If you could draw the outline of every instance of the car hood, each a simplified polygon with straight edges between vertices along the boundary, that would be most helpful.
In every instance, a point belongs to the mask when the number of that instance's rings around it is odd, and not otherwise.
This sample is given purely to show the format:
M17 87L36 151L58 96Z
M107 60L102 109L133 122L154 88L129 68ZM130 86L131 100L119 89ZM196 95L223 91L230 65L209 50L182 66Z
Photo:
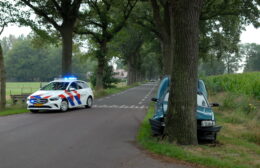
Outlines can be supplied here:
M64 90L62 90L52 91L54 90L48 91L39 90L29 96L29 98L46 98L59 96L59 95L64 93Z

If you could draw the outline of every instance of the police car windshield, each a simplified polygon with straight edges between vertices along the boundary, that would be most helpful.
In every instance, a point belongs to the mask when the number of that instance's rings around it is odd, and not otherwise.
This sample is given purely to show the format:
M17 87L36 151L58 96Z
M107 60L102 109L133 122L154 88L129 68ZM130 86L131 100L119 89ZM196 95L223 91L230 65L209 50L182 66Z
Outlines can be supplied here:
M66 89L69 84L69 82L54 82L47 84L47 85L41 88L41 90L66 90Z

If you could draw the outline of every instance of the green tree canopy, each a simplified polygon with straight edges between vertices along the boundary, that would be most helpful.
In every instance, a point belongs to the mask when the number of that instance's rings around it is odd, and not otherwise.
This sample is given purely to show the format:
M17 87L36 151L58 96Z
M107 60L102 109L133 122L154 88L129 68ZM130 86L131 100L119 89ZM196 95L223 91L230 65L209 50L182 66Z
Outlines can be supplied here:
M6 59L7 81L48 81L52 80L56 77L60 76L61 65L59 64L61 53L61 48L53 45L47 45L36 48L32 46L32 36L25 37L21 36L22 37L16 38L14 41L12 36L10 37L13 41L12 46L7 52L5 57ZM79 49L78 51L73 57L73 73L81 79L86 80L86 76L88 72L93 72L95 66L95 62L88 59L81 59L83 52L82 54ZM6 42L11 40L5 39Z

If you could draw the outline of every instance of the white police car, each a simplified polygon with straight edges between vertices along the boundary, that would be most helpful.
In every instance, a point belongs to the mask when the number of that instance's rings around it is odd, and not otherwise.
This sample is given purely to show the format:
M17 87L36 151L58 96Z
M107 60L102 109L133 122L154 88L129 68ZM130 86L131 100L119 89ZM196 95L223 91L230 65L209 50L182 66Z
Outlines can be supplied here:
M82 107L90 108L92 106L94 97L93 94L92 90L85 81L77 80L77 79L73 77L66 77L64 78L56 79L43 87L39 90L34 93L27 98L27 109L31 111L32 112L37 112L40 110L54 110L67 111L69 108Z

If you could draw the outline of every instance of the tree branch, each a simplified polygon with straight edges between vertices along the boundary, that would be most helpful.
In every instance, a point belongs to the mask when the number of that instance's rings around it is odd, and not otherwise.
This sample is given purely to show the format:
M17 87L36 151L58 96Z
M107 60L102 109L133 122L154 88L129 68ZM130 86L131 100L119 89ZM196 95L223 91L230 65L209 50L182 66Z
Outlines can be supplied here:
M62 9L61 8L57 2L56 0L52 0L52 2L57 10L61 13L62 13Z
M151 3L153 11L153 15L154 21L156 25L156 26L160 32L163 32L162 28L163 24L163 22L161 18L159 5L157 4L157 0L151 0Z
M88 23L94 25L98 27L103 28L103 25L92 20L88 20L86 21L88 25Z
M99 43L101 43L101 40L97 33L95 33L89 30L85 29L83 30L79 30L73 31L77 34L82 35L90 35Z
M127 3L127 4L123 12L124 16L123 20L116 25L114 27L109 33L108 31L108 40L111 40L115 34L119 32L124 26L132 11L136 4L138 0L136 0L132 3L131 4L131 0L128 0Z
M54 26L57 30L60 30L60 26L56 23L54 19L49 17L45 11L42 11L44 10L38 8L38 7L33 6L30 2L30 0L20 0L27 5L29 7L34 10L35 13L41 16Z
M82 2L82 0L74 0L73 4L72 5L72 9L74 9L73 13L75 14L78 13L79 10L77 9L79 9Z
M4 23L0 32L0 36L4 30L5 26L7 25L5 24Z
M160 40L162 40L162 36L160 32L153 26L151 25L153 25L152 22L150 26L146 24L145 25L143 21L136 21L135 23L150 31L156 35Z

